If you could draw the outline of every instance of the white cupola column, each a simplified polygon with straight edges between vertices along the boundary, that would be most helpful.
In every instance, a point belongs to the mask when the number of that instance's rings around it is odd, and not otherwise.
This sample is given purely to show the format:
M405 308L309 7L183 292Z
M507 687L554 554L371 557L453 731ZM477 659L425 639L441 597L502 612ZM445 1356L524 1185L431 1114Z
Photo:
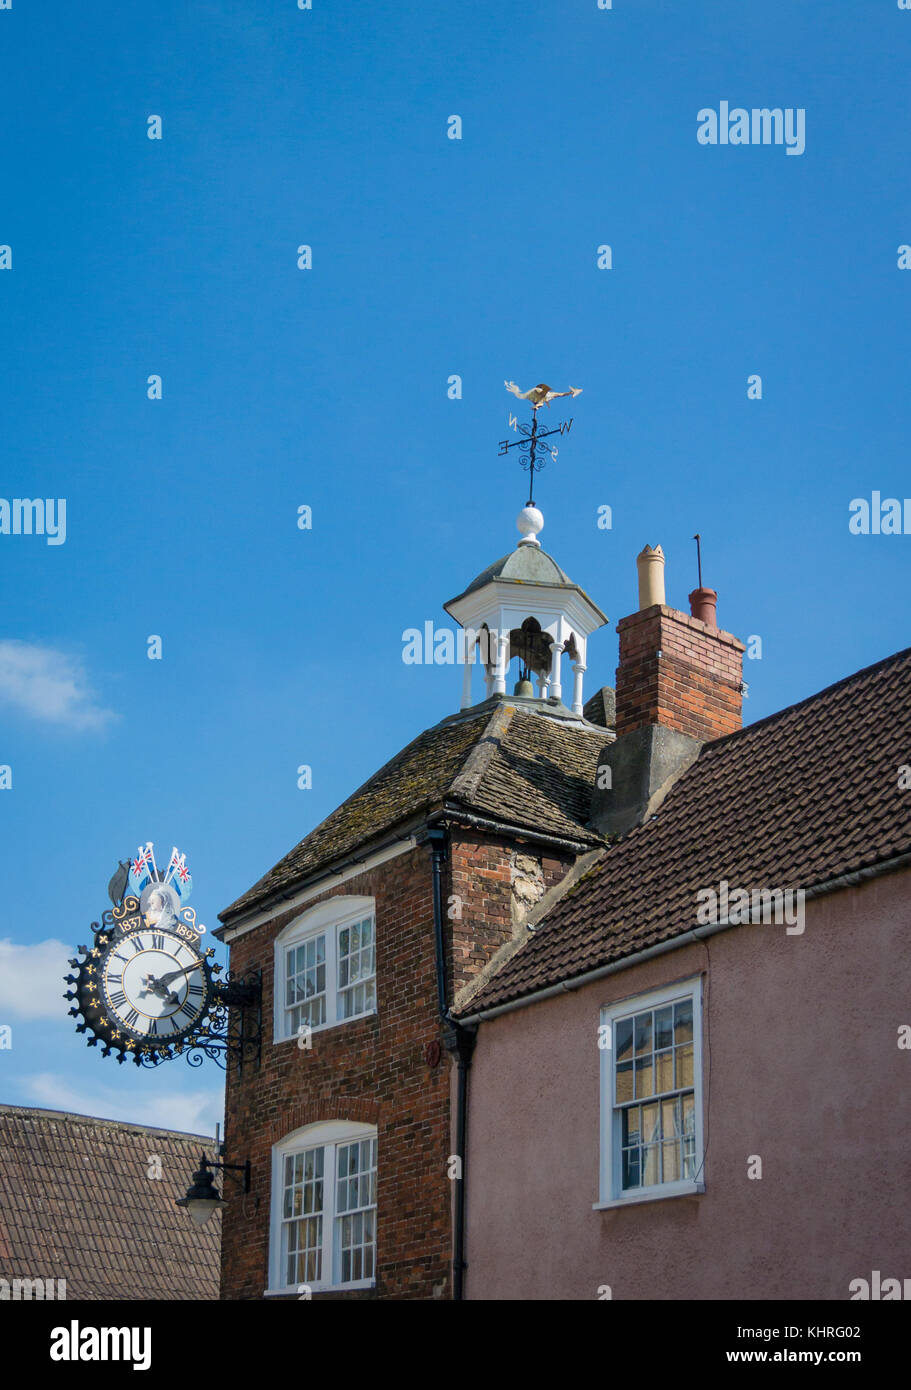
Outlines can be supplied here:
M548 678L546 674L540 674L538 677L538 698L542 700L546 697Z
M562 700L561 669L561 659L565 646L561 643L555 643L553 647L549 686L549 696L558 700Z
M472 667L475 655L475 645L474 641L469 649L466 642L464 654L464 663L461 710L470 708L472 701Z
M573 713L580 716L583 714L583 676L586 670L586 666L580 662L575 662L572 668L574 675L574 684L572 708Z
M506 675L508 664L509 640L509 633L500 631L496 636L496 664L494 669L493 694L504 694L506 690Z

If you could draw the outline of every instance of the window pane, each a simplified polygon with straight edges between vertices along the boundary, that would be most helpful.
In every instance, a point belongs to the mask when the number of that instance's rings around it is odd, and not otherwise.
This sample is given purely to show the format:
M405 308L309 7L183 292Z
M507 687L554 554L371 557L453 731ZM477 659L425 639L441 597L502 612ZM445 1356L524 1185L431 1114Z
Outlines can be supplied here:
M376 1139L367 1139L339 1145L337 1152L337 1184L336 1199L339 1266L339 1282L345 1283L373 1277L375 1252Z
M680 1098L681 1112L680 1126L683 1137L682 1148L682 1176L691 1179L696 1178L695 1123L695 1095L691 1093Z
M694 1085L693 1056L693 1047L691 1043L675 1049L676 1055L676 1087L680 1088Z
M283 1172L281 1256L285 1283L289 1286L319 1280L321 1273L323 1179L324 1149L318 1148L284 1156Z
M678 1141L672 1141L662 1143L662 1182L677 1182L680 1177L680 1145Z
M635 1051L637 1058L652 1051L652 1013L648 1012L635 1017Z
M617 1066L616 1073L616 1103L623 1103L633 1099L633 1072L632 1061Z
M660 1110L658 1104L650 1104L641 1106L642 1144L654 1143L660 1136Z
M655 1058L656 1068L656 1092L661 1093L674 1089L674 1071L673 1048L657 1053Z
M286 957L286 986L285 1001L287 1013L289 1035L298 1031L302 1025L317 1026L326 1022L326 970L325 959L326 937L322 935L310 939L288 949Z
M622 1112L622 1134L621 1143L623 1147L637 1146L640 1141L640 1126L641 1106L631 1106Z
M629 1018L617 1022L615 1029L615 1041L616 1057L618 1062L628 1060L632 1055L633 1027L633 1020Z
M693 1009L692 1000L688 999L674 1004L674 1011L675 1043L691 1041L693 1036Z
M661 1049L669 1047L673 1044L673 1006L667 1006L655 1011L655 1049Z
M642 1148L642 1173L641 1186L657 1185L660 1180L660 1171L659 1144Z
M638 1059L635 1063L635 1092L636 1098L646 1098L654 1095L653 1068L651 1056L645 1059Z
M338 935L338 991L337 1011L339 1019L354 1017L375 1010L375 957L373 923L372 919L366 919L360 923L340 929Z
M636 1148L622 1150L622 1186L623 1190L640 1186L640 1150Z

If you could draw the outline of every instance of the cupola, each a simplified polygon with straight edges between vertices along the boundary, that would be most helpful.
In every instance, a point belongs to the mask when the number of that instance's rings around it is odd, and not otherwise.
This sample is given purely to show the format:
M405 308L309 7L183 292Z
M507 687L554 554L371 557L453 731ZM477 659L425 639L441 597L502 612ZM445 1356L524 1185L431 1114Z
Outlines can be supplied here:
M516 522L521 537L515 549L484 570L461 594L443 606L464 630L459 654L464 663L461 709L488 698L510 695L513 699L540 707L543 712L582 715L588 637L609 619L541 546L538 536L545 522L541 512L529 504L519 514ZM562 661L565 654L573 673L571 711L563 702ZM483 695L472 689L473 669L477 664L483 668L485 687Z

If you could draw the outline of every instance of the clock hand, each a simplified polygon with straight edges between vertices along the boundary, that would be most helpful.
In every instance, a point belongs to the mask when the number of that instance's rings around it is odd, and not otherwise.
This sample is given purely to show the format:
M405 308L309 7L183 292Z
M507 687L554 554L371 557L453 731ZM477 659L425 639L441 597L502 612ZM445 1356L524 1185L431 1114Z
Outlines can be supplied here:
M182 969L171 972L160 978L159 983L163 986L169 986L175 980L192 972L192 971L201 969L201 962L195 962L190 965Z

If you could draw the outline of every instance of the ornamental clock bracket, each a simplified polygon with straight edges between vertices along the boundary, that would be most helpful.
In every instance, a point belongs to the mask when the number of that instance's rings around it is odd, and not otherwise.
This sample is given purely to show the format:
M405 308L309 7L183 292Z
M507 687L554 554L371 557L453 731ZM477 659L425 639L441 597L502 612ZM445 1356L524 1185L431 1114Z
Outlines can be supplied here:
M94 941L91 947L77 946L80 957L67 962L76 973L63 977L71 987L63 997L75 1002L68 1015L82 1018L75 1031L88 1034L87 1046L102 1046L102 1056L115 1055L120 1064L130 1056L136 1065L151 1067L183 1055L191 1067L201 1066L206 1056L225 1068L229 1054L241 1072L245 1063L259 1063L261 1042L261 982L259 970L239 979L228 974L220 981L221 966L209 963L214 949L202 947L203 925L197 923L195 910L185 905L193 884L183 856L174 848L166 872L158 871L151 842L131 862L121 862L108 887L114 907L103 912L100 922L93 922Z

